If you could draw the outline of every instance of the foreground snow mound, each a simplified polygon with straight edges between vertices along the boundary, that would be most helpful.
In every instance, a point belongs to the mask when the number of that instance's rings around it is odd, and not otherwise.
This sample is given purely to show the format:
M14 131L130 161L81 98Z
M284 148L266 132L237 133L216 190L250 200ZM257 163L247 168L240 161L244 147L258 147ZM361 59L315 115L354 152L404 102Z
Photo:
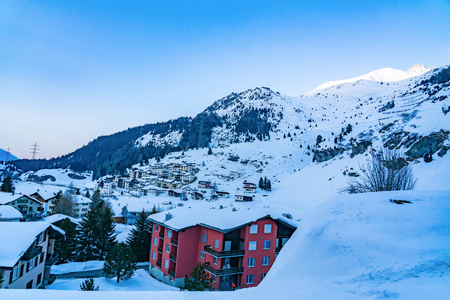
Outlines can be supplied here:
M295 289L292 293L306 296L328 295L334 298L361 298L366 296L371 298L438 299L450 299L450 220L450 191L398 191L339 196L330 200L306 213L301 226L283 249L273 267L260 287L260 292L269 292L282 286L286 289Z

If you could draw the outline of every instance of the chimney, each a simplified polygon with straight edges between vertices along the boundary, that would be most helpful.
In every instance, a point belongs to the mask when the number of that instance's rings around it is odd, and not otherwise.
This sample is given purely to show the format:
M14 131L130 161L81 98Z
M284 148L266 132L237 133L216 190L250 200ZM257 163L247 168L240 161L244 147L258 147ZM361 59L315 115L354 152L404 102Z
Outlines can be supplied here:
M167 213L165 217L165 221L167 221L171 219L173 218L171 217L173 217L171 213Z

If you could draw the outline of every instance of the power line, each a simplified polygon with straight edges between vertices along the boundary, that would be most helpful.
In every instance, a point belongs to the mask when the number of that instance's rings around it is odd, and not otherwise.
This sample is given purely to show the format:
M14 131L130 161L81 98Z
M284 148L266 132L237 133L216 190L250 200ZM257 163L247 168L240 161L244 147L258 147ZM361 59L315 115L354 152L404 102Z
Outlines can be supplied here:
M11 148L9 146L7 149L7 154L6 161L10 161L11 155L10 150L11 152Z
M39 144L38 146L36 142L35 141L34 145L31 146L30 151L31 149L30 153L32 154L32 159L35 160L36 156L36 154L39 154Z

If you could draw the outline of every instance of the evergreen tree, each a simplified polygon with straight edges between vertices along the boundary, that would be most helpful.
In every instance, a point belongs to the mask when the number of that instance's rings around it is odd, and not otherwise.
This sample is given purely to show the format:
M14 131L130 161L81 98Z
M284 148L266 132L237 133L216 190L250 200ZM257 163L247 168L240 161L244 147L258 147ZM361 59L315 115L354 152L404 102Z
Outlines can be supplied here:
M203 265L199 263L195 267L193 272L188 276L187 274L185 277L184 287L183 289L190 291L205 291L212 287L211 286L212 279L205 271Z
M154 205L151 212L150 211L150 215L154 214L158 212L156 208L155 203Z
M135 223L135 228L132 229L127 239L127 243L131 248L136 256L138 262L148 261L149 257L151 241L151 236L152 230L151 223L147 220L148 215L143 209L137 219Z
M99 290L99 286L95 286L94 279L92 278L88 278L90 279L86 279L80 286L80 289L83 291L97 291Z
M90 198L90 196L91 198L90 193L88 189L85 195L85 197Z
M207 154L209 155L213 154L212 150L210 147Z
M59 258L58 263L65 263L73 261L74 257L74 252L76 248L76 242L75 238L76 236L76 232L75 225L67 218L61 222L60 228L65 232L65 239L57 239L55 242L55 252Z
M98 246L100 254L101 259L105 258L107 254L117 242L116 241L115 226L113 222L113 216L114 216L112 208L110 204L103 201L101 201L100 205L99 226L98 235L99 241Z
M127 245L122 242L113 247L106 257L106 259L103 268L104 275L108 278L117 277L117 284L121 280L127 280L131 278L134 273L136 269L136 257L133 252L131 248Z
M3 181L3 182L0 188L0 191L4 192L8 192L9 193L13 192L14 188L14 185L11 176L7 176Z
M264 178L260 177L258 185L258 186L261 190L263 187L263 179Z
M93 203L92 205L95 206L99 204L101 199L100 194L100 192L97 188L97 190L95 190L92 196L92 199L91 199Z
M272 181L268 180L266 189L268 190L266 191L271 191L271 182Z

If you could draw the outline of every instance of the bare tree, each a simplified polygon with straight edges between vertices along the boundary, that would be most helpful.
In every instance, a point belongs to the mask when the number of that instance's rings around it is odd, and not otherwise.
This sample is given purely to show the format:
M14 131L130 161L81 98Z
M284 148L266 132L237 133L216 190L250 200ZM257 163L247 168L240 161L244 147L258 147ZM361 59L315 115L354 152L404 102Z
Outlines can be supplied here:
M74 205L72 201L72 195L70 192L66 191L57 201L53 210L54 215L55 214L63 214L69 216L73 216L74 212Z
M364 165L360 167L362 173L360 177L348 183L348 187L343 191L350 193L359 193L383 191L404 190L413 190L417 180L414 178L411 166L408 163L400 154L398 151L382 149L377 152L373 153L371 159Z

